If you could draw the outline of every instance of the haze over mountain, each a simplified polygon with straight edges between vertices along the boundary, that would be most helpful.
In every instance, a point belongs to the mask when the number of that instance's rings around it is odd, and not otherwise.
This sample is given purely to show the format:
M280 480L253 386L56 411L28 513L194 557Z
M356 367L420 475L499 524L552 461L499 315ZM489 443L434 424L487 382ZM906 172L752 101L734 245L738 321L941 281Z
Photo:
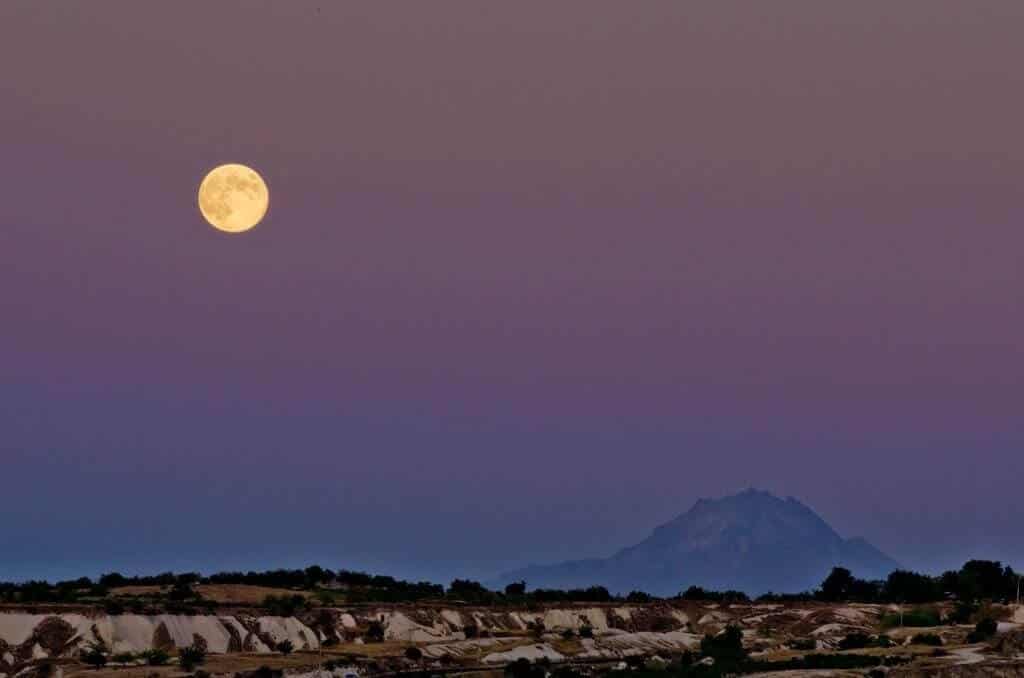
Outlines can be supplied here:
M844 539L811 509L794 498L781 499L768 492L751 489L719 499L699 499L689 511L656 528L648 538L605 559L589 559L542 566L531 566L501 575L496 585L524 579L530 588L562 588L602 585L617 593L638 589L660 595L673 595L692 585L721 590L734 589L756 594L767 592L797 592L812 589L838 564L848 568L858 577L870 579L884 578L900 564L861 538Z

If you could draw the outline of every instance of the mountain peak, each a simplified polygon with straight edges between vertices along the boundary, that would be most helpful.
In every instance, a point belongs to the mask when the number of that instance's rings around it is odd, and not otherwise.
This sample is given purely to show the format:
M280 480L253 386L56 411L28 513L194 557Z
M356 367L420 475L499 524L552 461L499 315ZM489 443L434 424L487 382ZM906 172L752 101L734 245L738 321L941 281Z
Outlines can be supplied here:
M691 585L717 589L736 589L755 594L766 592L800 592L818 586L833 566L842 565L863 578L882 578L899 565L862 538L845 540L810 508L792 496L782 499L768 491L751 487L727 497L698 499L688 511L655 528L644 541L621 550L608 558L531 568L504 576L502 580L526 579L532 586L553 587L604 585L618 592L641 588L655 594L672 595Z

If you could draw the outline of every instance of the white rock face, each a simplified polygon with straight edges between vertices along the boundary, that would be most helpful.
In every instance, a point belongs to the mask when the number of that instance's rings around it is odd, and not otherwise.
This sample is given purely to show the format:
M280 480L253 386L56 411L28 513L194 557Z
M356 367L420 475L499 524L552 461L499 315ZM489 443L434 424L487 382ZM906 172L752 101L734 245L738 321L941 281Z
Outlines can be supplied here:
M457 654L475 645L475 653L488 646L490 634L528 636L529 628L542 624L545 631L557 633L570 629L577 633L584 627L592 629L595 638L620 638L617 645L593 647L594 651L623 652L627 644L669 649L687 645L689 641L671 634L634 634L613 627L611 622L642 625L649 611L634 605L616 607L564 605L534 612L522 610L384 607L336 610L334 626L314 629L295 617L227 615L157 615L82 613L48 615L13 612L0 612L0 638L10 649L0 667L10 674L18 656L47 657L46 650L38 645L37 630L53 631L55 618L71 626L72 636L63 654L69 655L92 642L101 641L115 652L139 653L153 648L155 642L169 643L176 648L185 648L201 638L212 655L241 650L270 654L279 642L290 641L297 650L318 650L324 640L338 638L358 643L370 622L382 624L386 640L447 646L432 655ZM662 606L656 613L684 625L689 619L685 610ZM483 636L467 644L464 628L474 624ZM513 660L524 652L529 656L550 656L535 648L513 651Z
M409 642L426 642L453 639L455 634L440 619L429 626L415 622L403 613L397 611L383 614L383 623L385 630L385 639Z
M20 613L0 613L0 638L12 646L21 645L29 639L36 627L46 616L40 615Z
M560 653L547 643L517 647L507 651L488 654L483 658L483 662L489 664L503 664L510 663L522 658L532 661L545 658L553 662L562 662L566 657Z
M296 649L306 649L315 650L319 649L319 641L317 635L314 631L294 617L260 617L258 620L261 632L268 634L277 644L286 640L291 642Z

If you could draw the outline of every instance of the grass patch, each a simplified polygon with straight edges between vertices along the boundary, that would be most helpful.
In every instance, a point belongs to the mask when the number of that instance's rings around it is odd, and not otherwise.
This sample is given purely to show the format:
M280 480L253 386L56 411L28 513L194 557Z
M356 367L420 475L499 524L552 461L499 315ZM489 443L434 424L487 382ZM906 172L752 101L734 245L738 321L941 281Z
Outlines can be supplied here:
M902 615L902 626L907 627L934 627L942 625L939 612L936 608L922 607L905 611ZM886 628L893 628L901 625L901 615L898 613L891 613L883 616L881 620L882 626Z

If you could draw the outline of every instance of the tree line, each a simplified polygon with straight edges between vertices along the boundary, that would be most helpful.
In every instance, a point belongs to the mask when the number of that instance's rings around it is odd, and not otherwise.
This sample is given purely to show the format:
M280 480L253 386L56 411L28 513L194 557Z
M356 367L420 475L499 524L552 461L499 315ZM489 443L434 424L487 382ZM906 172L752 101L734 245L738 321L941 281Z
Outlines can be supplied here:
M335 603L445 601L481 605L517 605L537 603L602 603L617 602L644 603L664 599L636 590L624 595L615 595L603 586L570 589L528 588L525 581L511 583L502 590L492 590L473 580L455 579L447 587L429 582L411 582L392 577L342 569L335 571L315 565L304 569L278 569L256 572L222 572L206 576L193 572L127 576L116 572L105 574L95 580L86 577L53 583L37 580L18 583L0 583L0 603L58 603L85 602L106 597L111 589L128 586L155 586L167 590L160 596L171 602L198 601L202 598L194 588L196 584L239 584L315 592L320 603L326 605ZM885 580L865 580L857 578L847 568L835 567L815 590L796 594L767 593L755 599L762 602L833 601L896 603L923 603L949 599L964 601L987 600L1004 601L1016 599L1021 575L998 561L970 560L959 569L932 576L906 570L893 571ZM752 600L745 592L731 590L717 591L691 586L671 599L742 603ZM265 606L294 609L309 604L305 597L288 598L269 596Z

